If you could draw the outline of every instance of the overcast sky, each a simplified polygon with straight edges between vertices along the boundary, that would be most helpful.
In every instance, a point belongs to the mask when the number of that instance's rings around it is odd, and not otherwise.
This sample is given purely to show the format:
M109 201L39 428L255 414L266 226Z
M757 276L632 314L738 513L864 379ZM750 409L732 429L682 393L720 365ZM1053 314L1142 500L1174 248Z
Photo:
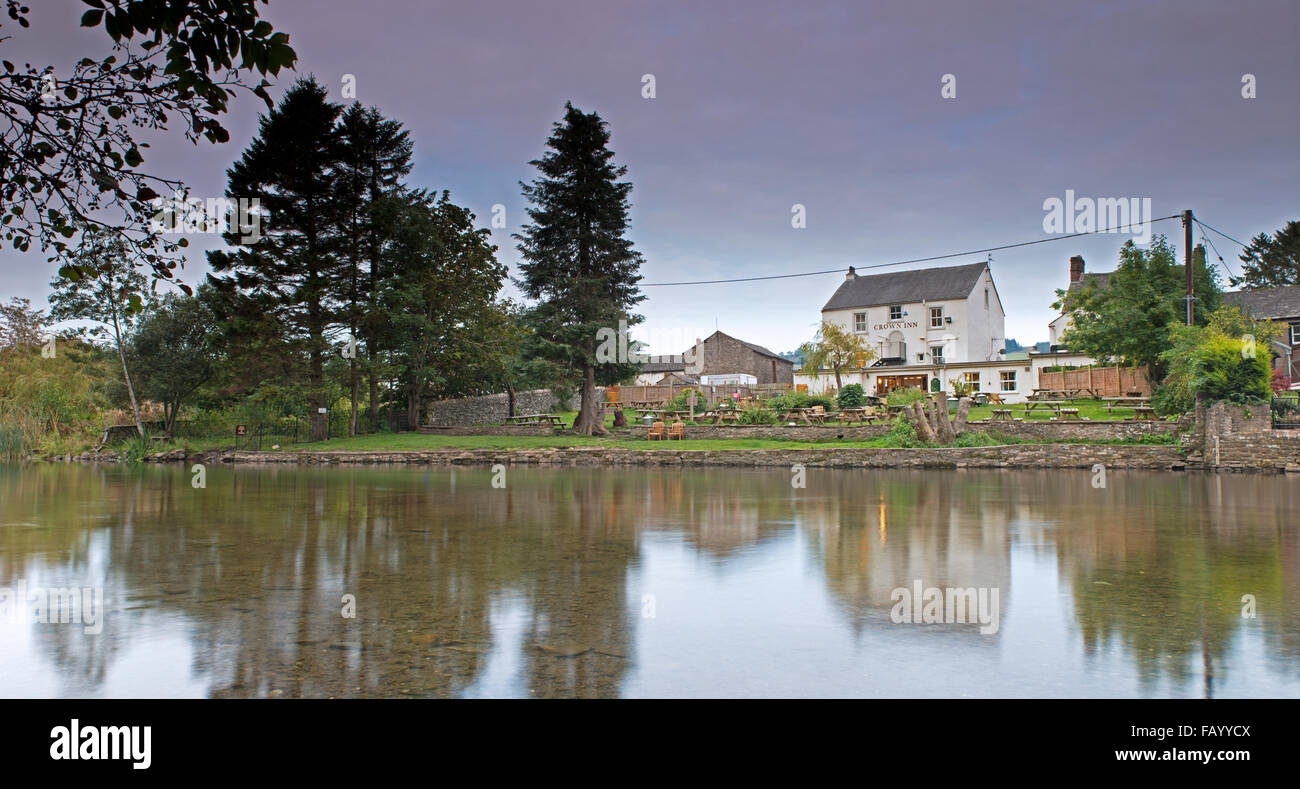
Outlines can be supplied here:
M298 74L314 74L339 102L345 74L355 75L357 99L406 124L416 145L411 185L448 190L488 227L494 203L506 206L507 229L493 231L502 261L518 261L513 234L525 217L518 182L536 176L531 166L567 100L610 123L613 149L634 185L631 238L645 257L645 283L757 276L866 266L1043 238L1044 201L1050 197L1149 198L1156 218L1191 208L1200 219L1243 241L1300 217L1300 46L1300 2L1047 2L665 2L585 1L272 0L264 14L299 53ZM782 352L809 338L842 274L806 278L684 287L648 287L639 311L660 337L721 330ZM1046 338L1054 289L1065 286L1068 257L1082 253L1090 271L1111 270L1125 235L1103 234L994 253L992 271L1007 314L1007 335L1025 344ZM200 197L223 194L226 169L250 142L262 104L247 95L234 104L228 145L190 145L177 135L153 145L149 171L183 178ZM7 59L66 69L81 56L109 51L106 34L76 28L84 6L79 0L30 1L32 27L0 45ZM0 253L0 297L25 296L44 304L52 269L41 254ZM201 251L192 252L181 279L196 283L207 270ZM1240 271L1236 244L1211 237L1234 271ZM1182 227L1169 220L1154 226L1182 247ZM1257 98L1242 98L1243 74L1255 75ZM806 206L806 229L791 227L794 204ZM941 97L943 75L955 76L956 98ZM655 99L642 98L645 74L655 77ZM277 99L295 76L283 73L271 95ZM193 236L192 251L221 243ZM982 255L926 265L953 265L983 259Z

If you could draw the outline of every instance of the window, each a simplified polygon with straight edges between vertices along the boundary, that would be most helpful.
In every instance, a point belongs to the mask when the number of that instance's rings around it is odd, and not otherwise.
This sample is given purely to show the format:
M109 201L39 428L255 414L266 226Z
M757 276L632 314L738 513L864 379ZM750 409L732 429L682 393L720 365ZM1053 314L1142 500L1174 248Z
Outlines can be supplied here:
M1000 371L1000 383L1001 391L1006 392L1013 392L1017 390L1016 375L1016 370Z
M865 312L858 312L853 314L854 326L854 332L866 332L867 320L867 316Z
M986 288L984 291L984 305L985 309L989 309L989 290Z
M903 317L903 309L901 305L889 306L890 321L900 321Z
M942 345L930 346L930 351L932 362L936 364L942 364L944 361L944 348Z
M980 376L978 372L967 372L963 374L963 382L968 386L971 393L978 393L980 390Z
M932 307L930 310L930 328L942 328L944 324L943 307Z
M1290 323L1291 343L1293 345L1300 344L1300 322Z

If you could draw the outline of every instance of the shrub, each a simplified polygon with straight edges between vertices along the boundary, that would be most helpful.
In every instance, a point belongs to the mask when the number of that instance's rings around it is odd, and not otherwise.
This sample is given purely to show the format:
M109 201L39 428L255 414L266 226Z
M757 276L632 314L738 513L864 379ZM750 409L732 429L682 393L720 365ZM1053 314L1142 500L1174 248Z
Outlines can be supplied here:
M844 386L837 394L837 404L839 408L844 409L861 407L865 402L865 391L861 384L853 383Z
M893 422L890 430L883 438L883 442L886 447L897 448L905 448L921 446L922 444L913 424L900 414Z
M776 424L778 420L777 415L770 411L757 408L747 408L742 410L737 419L738 424L747 425L765 425Z
M922 389L915 387L904 389L896 389L889 393L886 398L887 405L909 405L914 402L927 399L927 395Z
M1259 402L1269 400L1271 393L1270 385L1271 371L1267 353L1256 354L1252 357L1243 355L1242 340L1216 333L1208 332L1203 341L1194 351L1190 366L1192 389L1212 400L1222 400L1236 403Z
M690 389L685 389L666 403L665 410L690 411L689 395L693 393L696 395L696 403L694 407L696 413L702 413L707 410L707 400L705 396L696 390Z

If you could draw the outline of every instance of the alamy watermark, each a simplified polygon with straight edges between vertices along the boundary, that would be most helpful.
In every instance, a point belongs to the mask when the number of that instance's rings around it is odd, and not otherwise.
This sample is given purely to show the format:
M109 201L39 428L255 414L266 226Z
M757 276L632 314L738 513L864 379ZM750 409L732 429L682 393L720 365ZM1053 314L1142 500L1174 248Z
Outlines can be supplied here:
M912 588L898 587L891 592L891 599L895 604L891 611L891 620L897 624L979 624L981 633L986 635L998 633L1000 624L999 587L941 588L924 586L922 579L915 579Z
M0 619L21 623L50 624L82 624L87 634L95 635L102 631L104 611L104 592L102 587L29 587L26 580L19 580L15 587L0 587Z
M1043 203L1044 216L1042 227L1045 233L1062 233L1067 234L1100 232L1133 234L1135 242L1145 244L1151 241L1152 198L1104 198L1076 197L1073 189L1066 189L1064 199L1049 196Z
M237 228L243 244L255 243L261 239L260 228L262 213L260 198L192 198L180 193L171 198L156 197L149 201L155 212L150 220L149 227L152 232L160 234L190 234L207 233L234 234Z

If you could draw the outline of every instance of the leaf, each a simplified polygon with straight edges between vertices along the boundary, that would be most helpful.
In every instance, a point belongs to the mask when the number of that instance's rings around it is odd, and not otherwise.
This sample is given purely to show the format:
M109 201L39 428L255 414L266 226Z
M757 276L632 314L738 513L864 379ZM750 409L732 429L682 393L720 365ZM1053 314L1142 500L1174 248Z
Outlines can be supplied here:
M120 120L125 114L123 109L119 106L115 105L110 105L107 110L108 115L115 120Z
M99 25L104 15L104 10L89 10L84 13L80 22L80 27L95 27Z

